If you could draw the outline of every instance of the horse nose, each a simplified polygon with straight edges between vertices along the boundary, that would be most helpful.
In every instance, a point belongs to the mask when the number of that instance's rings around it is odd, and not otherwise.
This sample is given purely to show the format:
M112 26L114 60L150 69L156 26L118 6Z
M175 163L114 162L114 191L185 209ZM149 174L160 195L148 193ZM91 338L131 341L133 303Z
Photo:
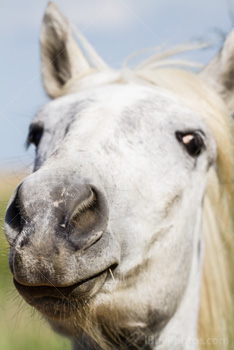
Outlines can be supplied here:
M43 184L30 181L24 181L16 190L7 209L5 219L5 230L8 241L12 245L22 247L30 242L32 236L36 237L36 241L49 241L51 238L64 240L76 250L86 249L99 239L106 228L108 220L108 207L105 197L101 191L94 186L89 184L79 184L69 183L58 185L46 190L42 190Z

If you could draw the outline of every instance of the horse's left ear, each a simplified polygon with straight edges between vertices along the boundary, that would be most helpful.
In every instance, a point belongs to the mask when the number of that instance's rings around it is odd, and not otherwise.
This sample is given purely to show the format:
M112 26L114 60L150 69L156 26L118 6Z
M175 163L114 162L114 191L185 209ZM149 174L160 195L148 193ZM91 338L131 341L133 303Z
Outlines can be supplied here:
M224 100L230 111L232 114L234 111L234 28L227 37L222 49L214 59L200 72L200 76L209 83L211 83L213 87L221 96Z

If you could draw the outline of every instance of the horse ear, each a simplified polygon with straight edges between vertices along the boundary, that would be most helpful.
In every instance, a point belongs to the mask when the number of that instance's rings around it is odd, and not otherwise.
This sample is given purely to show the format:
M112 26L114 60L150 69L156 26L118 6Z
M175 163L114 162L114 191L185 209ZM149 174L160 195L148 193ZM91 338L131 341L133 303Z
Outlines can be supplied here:
M222 49L218 54L200 73L200 75L203 79L212 84L213 88L219 93L224 100L230 111L232 114L234 111L234 28L227 37Z
M40 34L41 59L42 77L45 89L48 95L53 98L59 96L62 88L69 80L75 76L82 76L88 74L91 70L90 64L80 49L74 38L73 38L71 26L68 20L63 16L55 5L50 2L47 7L45 13Z

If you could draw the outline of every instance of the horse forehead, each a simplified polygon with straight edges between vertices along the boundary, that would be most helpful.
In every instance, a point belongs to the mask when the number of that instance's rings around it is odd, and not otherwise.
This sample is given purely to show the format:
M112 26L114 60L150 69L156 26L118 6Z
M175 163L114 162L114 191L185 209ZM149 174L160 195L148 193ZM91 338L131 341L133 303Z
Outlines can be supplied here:
M60 120L64 124L68 124L77 118L83 115L88 115L89 118L93 117L92 121L97 120L104 117L109 118L105 120L120 118L124 114L135 118L142 117L138 113L140 109L145 113L154 111L158 111L157 115L161 114L163 118L172 112L177 112L178 115L188 113L188 109L180 98L165 90L160 88L152 88L134 85L112 85L62 97L48 103L39 113L36 119L44 120L47 124L47 125L56 123Z

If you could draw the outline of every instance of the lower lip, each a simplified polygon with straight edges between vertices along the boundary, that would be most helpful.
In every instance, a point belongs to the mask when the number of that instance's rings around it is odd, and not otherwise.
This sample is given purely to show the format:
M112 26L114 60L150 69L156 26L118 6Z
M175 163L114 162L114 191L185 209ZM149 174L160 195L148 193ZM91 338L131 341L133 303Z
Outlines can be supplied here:
M90 298L96 294L100 290L104 283L106 279L107 275L107 270L104 271L82 283L79 283L72 286L66 287L46 287L41 286L37 287L35 286L31 287L22 285L15 280L14 281L15 286L19 293L24 299L28 304L34 307L43 314L49 318L54 319L61 319L61 317L64 319L68 317L73 313L78 311L80 307L87 298Z
M62 299L58 298L50 297L42 297L40 298L34 299L30 299L24 298L27 302L28 303L35 308L44 315L49 318L54 319L64 319L68 318L71 314L78 310L78 305L77 301L70 300L67 298Z

